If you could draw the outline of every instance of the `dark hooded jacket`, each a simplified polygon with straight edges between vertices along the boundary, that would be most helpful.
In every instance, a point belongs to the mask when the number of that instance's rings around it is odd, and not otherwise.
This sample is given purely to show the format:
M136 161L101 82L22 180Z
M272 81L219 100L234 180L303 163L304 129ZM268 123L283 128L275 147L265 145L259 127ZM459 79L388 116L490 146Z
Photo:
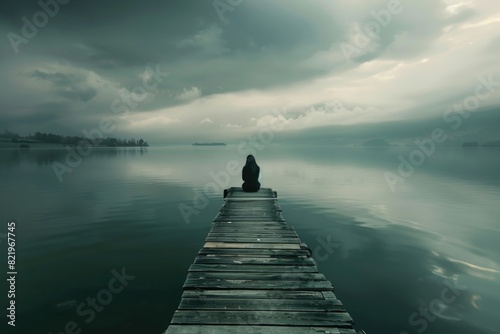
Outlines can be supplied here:
M245 166L243 167L242 174L242 178L244 182L242 186L244 191L254 192L260 190L260 184L258 180L260 172L260 168L257 164L253 155L248 155Z

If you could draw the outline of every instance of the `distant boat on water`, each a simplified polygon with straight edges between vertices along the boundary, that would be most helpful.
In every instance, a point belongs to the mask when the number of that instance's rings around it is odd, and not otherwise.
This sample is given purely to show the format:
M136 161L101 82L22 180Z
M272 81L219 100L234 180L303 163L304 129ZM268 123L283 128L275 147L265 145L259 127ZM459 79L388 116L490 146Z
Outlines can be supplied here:
M215 142L209 143L199 143L197 142L192 144L194 146L226 146L226 144L224 143L219 143Z

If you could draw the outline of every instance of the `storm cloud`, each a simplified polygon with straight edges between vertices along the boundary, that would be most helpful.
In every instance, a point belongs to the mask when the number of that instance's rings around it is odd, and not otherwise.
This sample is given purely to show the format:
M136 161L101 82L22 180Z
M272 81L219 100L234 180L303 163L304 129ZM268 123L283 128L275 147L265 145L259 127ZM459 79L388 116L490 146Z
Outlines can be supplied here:
M213 1L194 0L96 1L67 0L3 1L0 13L0 32L4 37L0 45L0 73L3 79L0 84L0 128L23 133L42 131L73 135L97 125L102 118L114 118L115 137L146 136L151 143L190 142L200 140L237 140L277 121L274 110L286 110L286 138L294 138L293 133L314 133L318 127L341 128L357 133L362 129L376 133L384 124L418 128L428 119L437 124L447 109L474 94L480 78L493 77L492 82L500 82L500 66L497 59L500 48L500 3L494 0L474 1L443 0L401 1L394 0L330 1L271 0ZM142 89L152 74L146 69L156 66L169 75L153 89ZM484 100L476 111L491 110L500 104L500 94L497 88ZM129 113L113 113L113 101L131 99ZM142 90L141 98L133 93Z

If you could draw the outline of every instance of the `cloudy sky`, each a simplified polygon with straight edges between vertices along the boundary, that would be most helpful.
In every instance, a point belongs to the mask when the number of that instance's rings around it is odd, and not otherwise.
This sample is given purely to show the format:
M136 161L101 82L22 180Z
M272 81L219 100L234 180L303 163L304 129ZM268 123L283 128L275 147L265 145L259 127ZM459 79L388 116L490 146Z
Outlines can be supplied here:
M154 143L224 140L232 141L267 128L283 129L283 133L316 133L318 127L342 128L346 134L367 124L380 127L386 124L421 124L429 119L442 121L442 117L455 103L472 102L481 79L500 83L500 2L496 0L402 0L398 6L395 0L216 0L106 0L58 0L42 0L46 10L35 0L2 1L0 16L0 31L3 36L0 46L0 130L7 129L25 134L37 131L74 135L96 128L103 119L110 121L114 129L108 135L116 137L142 137ZM500 105L500 84L492 84L493 92L482 86L480 105L473 110L477 113Z

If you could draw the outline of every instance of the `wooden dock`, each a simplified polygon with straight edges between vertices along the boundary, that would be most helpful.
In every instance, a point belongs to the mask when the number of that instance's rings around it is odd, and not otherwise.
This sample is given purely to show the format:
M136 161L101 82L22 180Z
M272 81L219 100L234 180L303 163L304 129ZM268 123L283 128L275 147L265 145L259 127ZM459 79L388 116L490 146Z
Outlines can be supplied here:
M322 333L357 334L353 327L353 320L333 293L334 289L324 275L319 273L308 246L301 242L293 228L286 224L277 201L277 194L269 188L264 188L256 193L244 193L241 188L226 189L224 204L213 221L211 230L202 249L189 269L180 304L164 334L235 334L265 333L270 334L315 334Z

